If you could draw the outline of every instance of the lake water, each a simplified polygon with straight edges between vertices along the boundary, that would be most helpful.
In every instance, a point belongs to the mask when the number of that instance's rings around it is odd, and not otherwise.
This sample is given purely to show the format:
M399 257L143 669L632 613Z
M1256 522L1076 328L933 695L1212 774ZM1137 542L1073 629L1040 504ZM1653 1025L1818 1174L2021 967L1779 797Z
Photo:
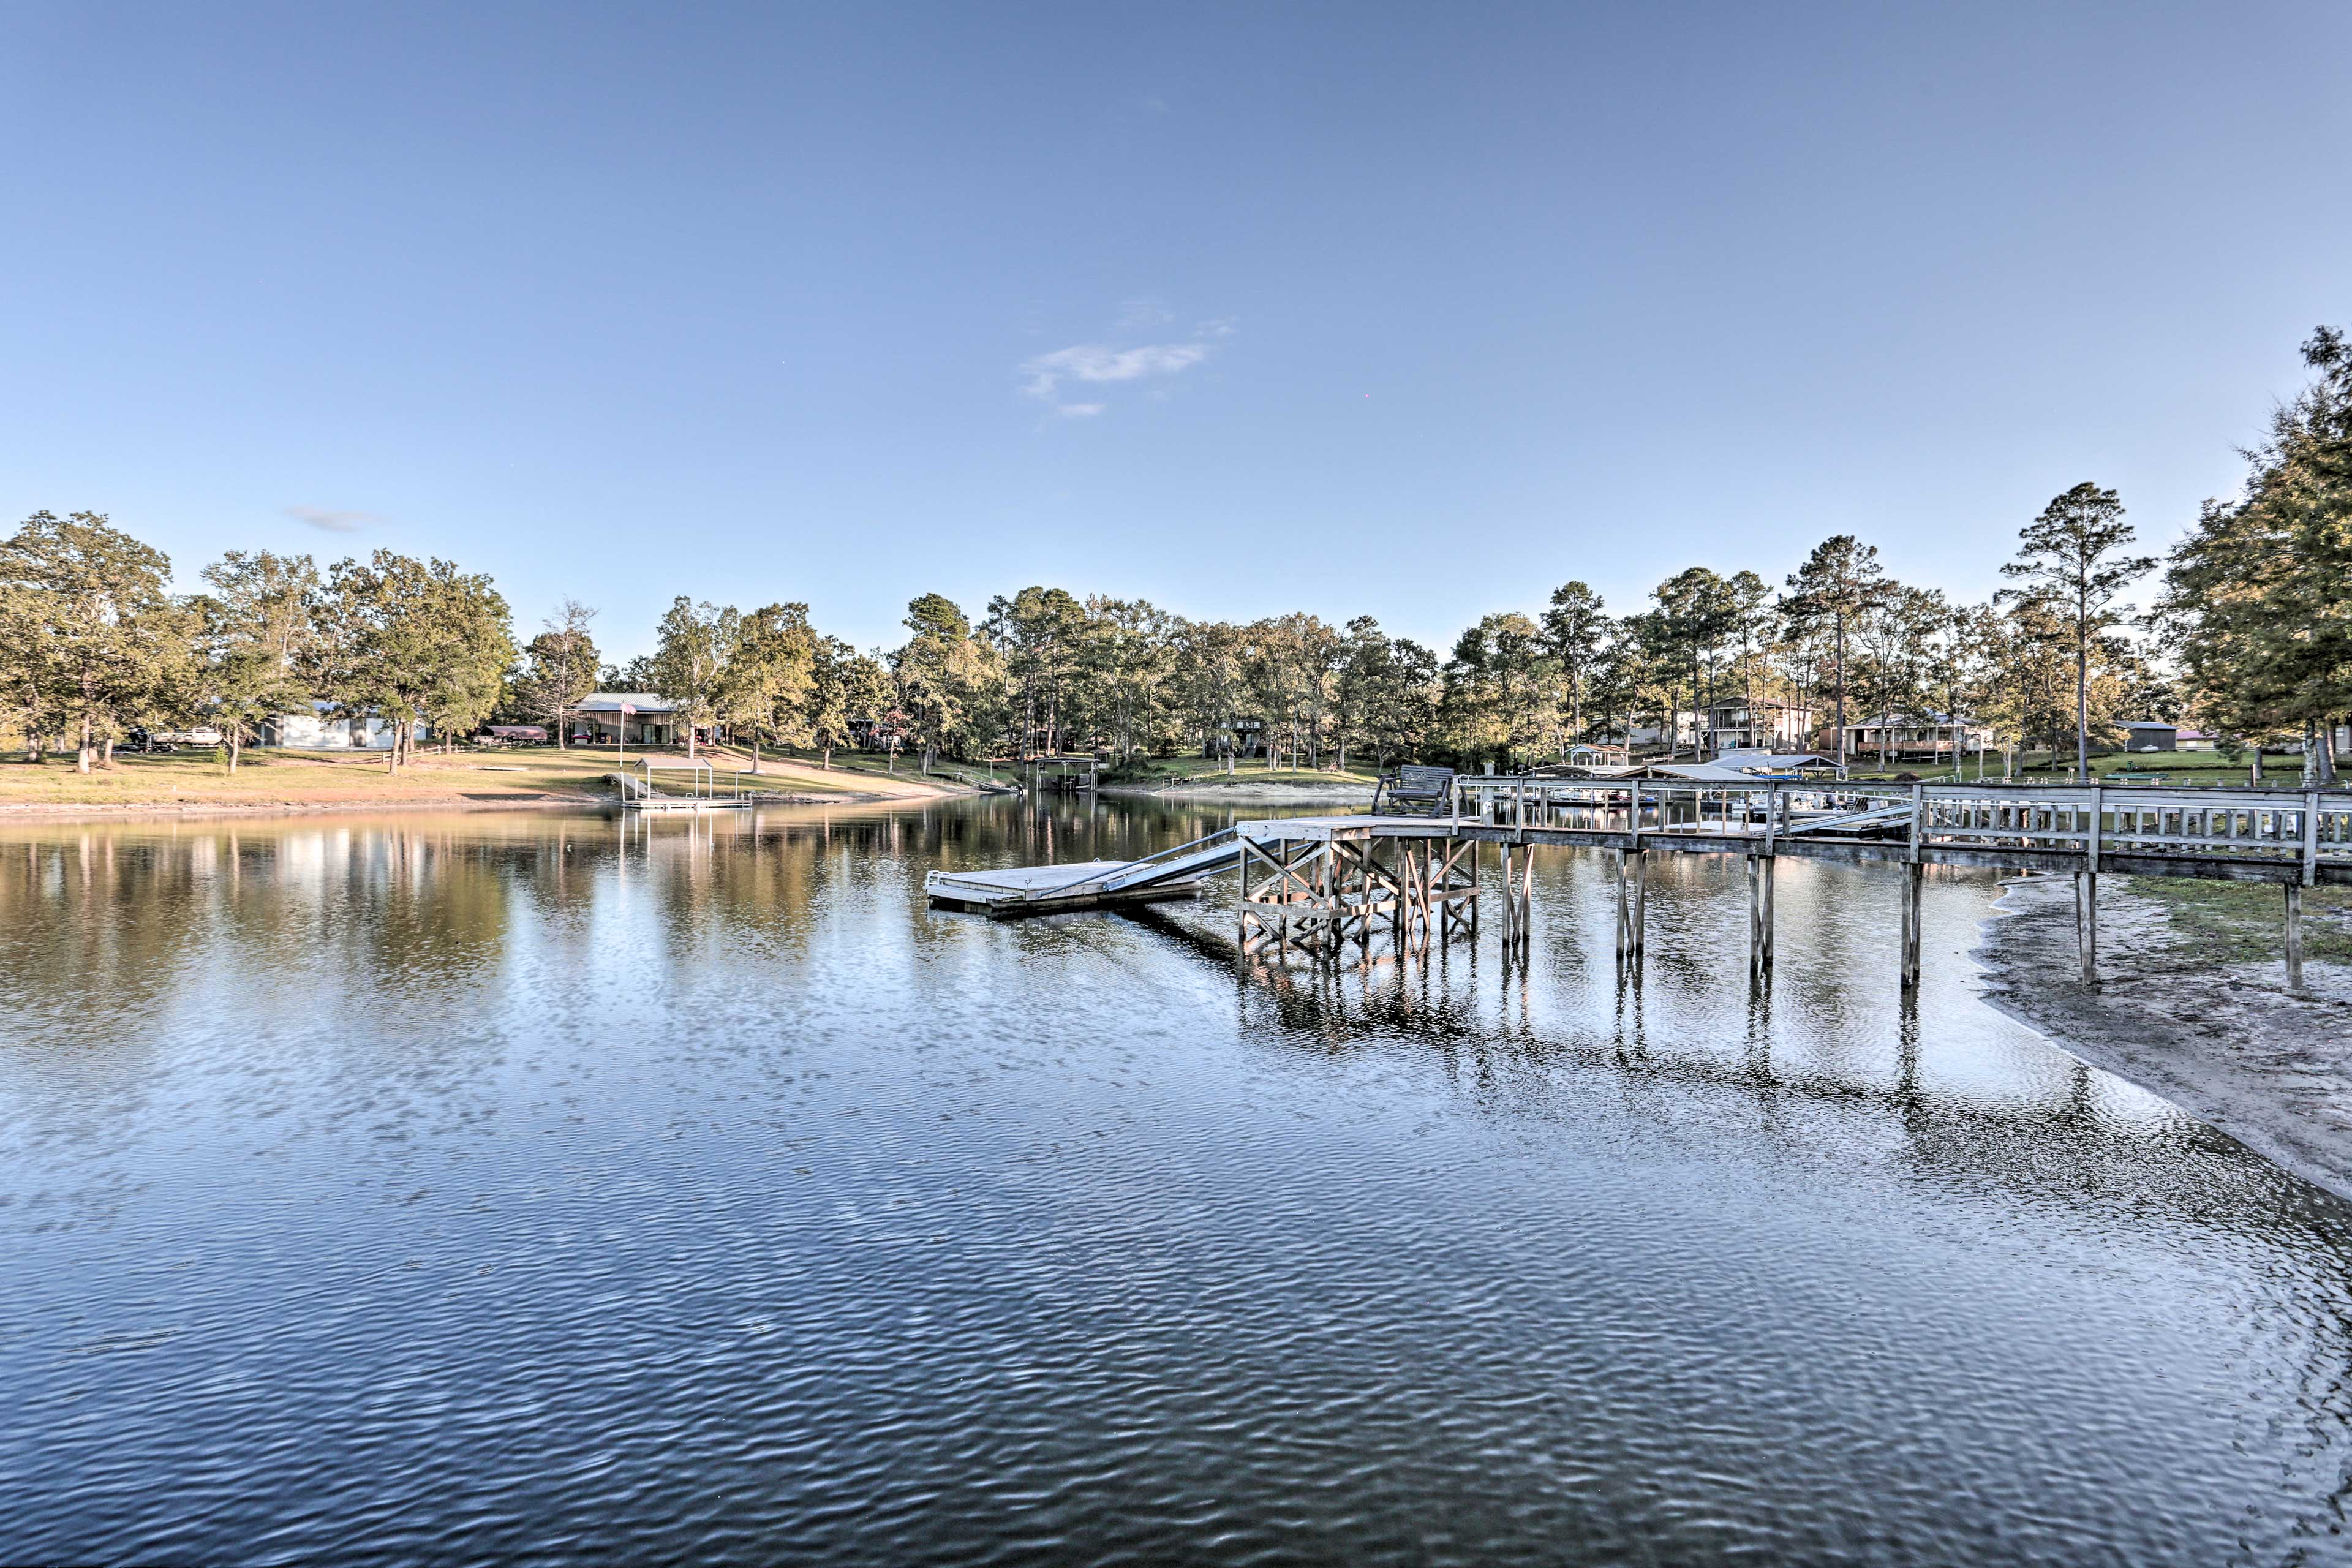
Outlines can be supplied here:
M1738 865L1669 857L1653 873L1645 982L1619 984L1601 858L1539 855L1532 962L1506 965L1492 910L1480 946L1336 976L1236 967L1228 882L1202 903L1003 924L924 909L929 868L1138 853L1222 823L1204 812L1000 800L698 821L517 814L0 828L0 1560L379 1561L559 1556L916 1561L2291 1563L2341 1560L2352 1393L2352 1212L2141 1092L2079 1064L1976 1000L1967 955L1997 890L1987 878L1928 874L1926 978L1916 1013L1898 1004L1895 874L1785 863L1773 989L1750 996Z

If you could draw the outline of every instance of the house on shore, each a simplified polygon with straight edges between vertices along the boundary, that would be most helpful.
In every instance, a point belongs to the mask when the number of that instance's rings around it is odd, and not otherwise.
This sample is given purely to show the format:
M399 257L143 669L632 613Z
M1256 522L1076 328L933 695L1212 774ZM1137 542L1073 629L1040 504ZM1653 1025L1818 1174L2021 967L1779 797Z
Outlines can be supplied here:
M1955 759L1981 748L1991 751L1999 745L1991 728L1958 716L1932 712L1924 714L1895 713L1863 720L1845 725L1845 754L1850 762L1884 755L1891 761L1928 761Z
M337 751L357 750L391 751L395 742L399 725L373 714L346 714L335 711L333 704L314 701L311 712L282 714L260 721L254 744L258 747ZM413 725L412 739L420 742L432 737L431 726L420 721Z
M682 742L683 733L674 703L650 692L593 692L575 705L571 721L571 738L575 743L666 746Z
M1794 752L1805 751L1817 721L1814 709L1759 697L1752 702L1742 697L1713 702L1706 708L1705 749L1715 753L1740 751Z

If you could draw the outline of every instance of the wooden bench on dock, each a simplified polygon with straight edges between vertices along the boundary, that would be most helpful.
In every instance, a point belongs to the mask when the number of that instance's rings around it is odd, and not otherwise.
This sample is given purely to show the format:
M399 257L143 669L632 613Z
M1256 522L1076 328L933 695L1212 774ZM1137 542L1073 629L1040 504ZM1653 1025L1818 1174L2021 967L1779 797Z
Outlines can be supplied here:
M1455 772L1450 768L1402 764L1394 777L1383 776L1379 782L1371 809L1372 815L1382 815L1384 802L1389 815L1437 816L1452 815Z

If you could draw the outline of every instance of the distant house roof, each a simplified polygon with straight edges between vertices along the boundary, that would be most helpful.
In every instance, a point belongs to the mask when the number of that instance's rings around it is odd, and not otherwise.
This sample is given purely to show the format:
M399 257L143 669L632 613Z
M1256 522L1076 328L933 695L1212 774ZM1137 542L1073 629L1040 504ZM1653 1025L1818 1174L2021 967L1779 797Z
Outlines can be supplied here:
M1641 779L1753 784L1755 775L1738 769L1708 763L1685 764L1652 763L1638 766L1614 776Z
M2175 721L2123 721L2120 727L2128 730L2151 730L2168 731L2177 733L2189 733L2189 731L2179 730Z
M1816 753L1778 753L1757 750L1726 751L1714 759L1716 765L1755 773L1793 772L1807 767L1836 767L1834 759Z
M668 714L676 711L676 704L656 694L637 692L600 692L592 693L573 706L577 710L586 712L616 712L625 704L638 714Z

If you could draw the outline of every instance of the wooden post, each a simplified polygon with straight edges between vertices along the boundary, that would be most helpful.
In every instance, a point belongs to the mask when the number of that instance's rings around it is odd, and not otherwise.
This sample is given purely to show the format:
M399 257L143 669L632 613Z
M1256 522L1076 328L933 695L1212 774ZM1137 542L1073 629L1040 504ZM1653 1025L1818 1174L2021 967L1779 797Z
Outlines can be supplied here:
M1630 898L1630 851L1619 850L1616 854L1616 956L1621 964L1631 960L1633 950Z
M2304 951L2302 928L2303 889L2299 883L2291 882L2284 885L2285 914L2285 954L2287 986L2290 994L2300 996L2305 994L2303 968Z
M1240 941L1245 945L1249 935L1252 915L1249 906L1250 887L1249 879L1249 858L1252 847L1247 839L1239 839L1237 843L1238 896L1240 906L1238 934Z
M1498 846L1501 881L1504 896L1502 910L1503 917L1502 941L1505 951L1508 952L1516 944L1515 900L1511 895L1514 883L1514 847L1506 842Z
M1531 938L1532 918L1532 886L1533 846L1529 845L1521 847L1521 870L1519 925L1523 952L1528 948Z
M1774 861L1769 857L1750 855L1747 858L1751 979L1760 979L1769 973L1771 963L1771 879Z
M1638 968L1644 955L1645 932L1646 855L1645 851L1636 850L1631 856L1632 893L1630 935L1633 961Z
M1905 993L1916 991L1920 982L1922 932L1921 902L1924 866L1915 860L1903 865L1901 987Z
M2096 873L2078 871L2075 875L2076 910L2079 953L2082 982L2088 986L2097 984L2096 959Z

